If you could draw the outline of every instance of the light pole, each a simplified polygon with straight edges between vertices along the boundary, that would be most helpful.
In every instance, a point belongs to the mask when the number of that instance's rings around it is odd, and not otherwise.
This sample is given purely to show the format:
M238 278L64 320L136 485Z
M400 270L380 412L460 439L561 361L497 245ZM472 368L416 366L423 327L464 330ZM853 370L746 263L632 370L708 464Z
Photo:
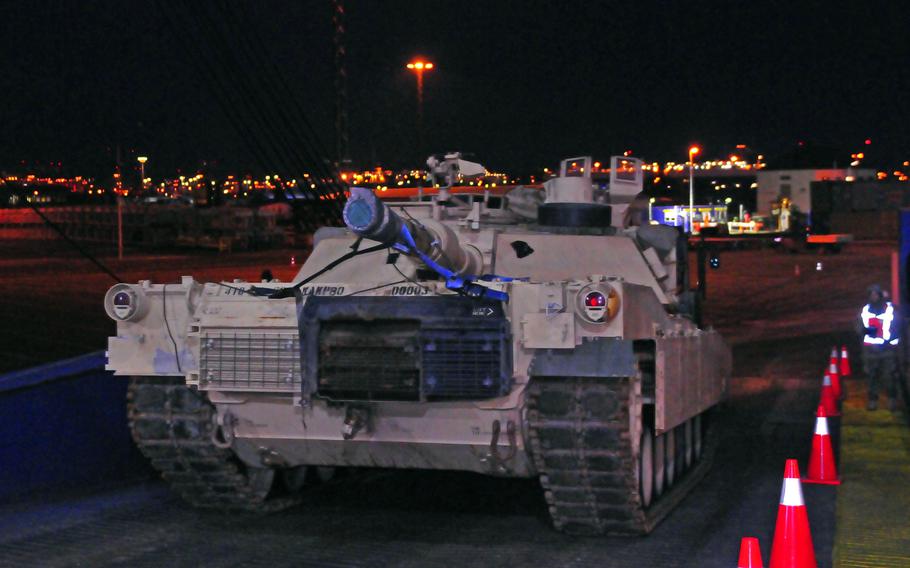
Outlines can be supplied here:
M689 193L689 212L688 216L689 234L693 234L694 224L694 156L700 152L700 147L694 145L689 148L689 180L690 184Z
M416 73L417 99L417 130L419 151L423 151L423 130L422 126L423 118L423 72L434 69L434 63L417 59L407 64L406 67Z
M140 190L144 189L144 182L145 178L144 171L145 164L149 159L145 156L138 156L137 159L140 165Z

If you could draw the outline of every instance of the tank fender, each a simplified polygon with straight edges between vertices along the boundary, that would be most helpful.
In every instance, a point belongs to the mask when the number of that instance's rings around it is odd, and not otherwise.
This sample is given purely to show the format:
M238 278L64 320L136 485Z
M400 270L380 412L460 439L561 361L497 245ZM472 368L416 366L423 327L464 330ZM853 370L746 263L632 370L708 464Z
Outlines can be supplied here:
M632 341L616 338L591 338L571 350L561 349L551 349L539 350L534 354L530 367L530 376L564 377L628 377L635 376L638 370Z

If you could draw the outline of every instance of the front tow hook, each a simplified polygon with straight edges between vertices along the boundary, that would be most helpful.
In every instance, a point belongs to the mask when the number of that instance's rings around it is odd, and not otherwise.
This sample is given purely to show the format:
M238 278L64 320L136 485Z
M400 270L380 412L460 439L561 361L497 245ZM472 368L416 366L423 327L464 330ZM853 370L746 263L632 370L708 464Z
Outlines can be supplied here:
M344 440L350 440L354 438L359 431L363 429L367 422L368 416L368 409L362 407L352 406L347 406L345 417L341 430L342 436Z

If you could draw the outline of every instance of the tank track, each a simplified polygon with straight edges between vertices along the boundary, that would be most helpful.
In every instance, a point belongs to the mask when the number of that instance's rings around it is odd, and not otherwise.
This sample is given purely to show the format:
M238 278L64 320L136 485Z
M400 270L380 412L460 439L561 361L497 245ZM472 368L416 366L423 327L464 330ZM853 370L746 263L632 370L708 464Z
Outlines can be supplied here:
M630 411L635 412L636 397L632 391L634 381L628 378L534 377L529 386L528 400L529 440L533 458L555 528L566 533L582 535L620 534L627 535L646 534L652 530L706 474L710 466L712 451L710 442L705 447L700 460L647 508L642 506L638 485L638 460L633 451ZM633 419L641 421L636 412Z
M182 498L195 507L260 513L277 511L297 504L301 499L295 495L275 496L271 492L275 471L247 468L230 450L217 447L212 440L214 406L201 395L185 386L181 377L133 377L130 382L128 393L128 420L133 439L144 456Z

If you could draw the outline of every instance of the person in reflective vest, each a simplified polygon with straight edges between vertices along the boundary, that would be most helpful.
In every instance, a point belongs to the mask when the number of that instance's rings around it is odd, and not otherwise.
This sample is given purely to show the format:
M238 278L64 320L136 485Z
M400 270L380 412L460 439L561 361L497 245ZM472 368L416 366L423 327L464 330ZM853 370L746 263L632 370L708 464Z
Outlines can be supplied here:
M878 404L879 388L884 387L889 397L889 406L892 410L896 408L897 400L897 384L895 377L897 366L897 346L900 340L896 311L879 285L875 284L869 287L869 302L862 309L860 316L862 343L863 366L868 382L868 410L877 410Z

